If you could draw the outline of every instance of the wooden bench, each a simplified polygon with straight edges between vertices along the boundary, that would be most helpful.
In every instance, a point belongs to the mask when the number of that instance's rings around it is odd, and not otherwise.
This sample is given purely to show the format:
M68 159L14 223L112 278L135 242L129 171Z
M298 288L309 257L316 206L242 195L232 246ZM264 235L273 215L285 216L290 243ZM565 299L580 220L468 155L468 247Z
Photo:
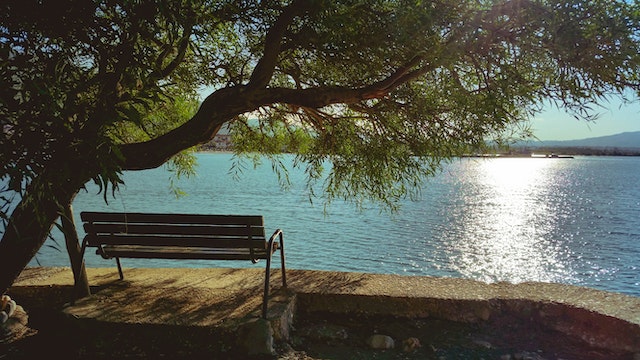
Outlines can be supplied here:
M97 247L96 253L106 259L115 258L121 280L124 279L120 258L233 260L246 260L255 263L262 259L266 260L266 266L262 315L266 319L269 287L271 259L274 252L280 250L283 289L287 287L286 280L283 232L278 228L267 241L262 216L212 215L182 214L136 213L92 212L80 212L86 234L82 242L81 253L83 257L87 247Z

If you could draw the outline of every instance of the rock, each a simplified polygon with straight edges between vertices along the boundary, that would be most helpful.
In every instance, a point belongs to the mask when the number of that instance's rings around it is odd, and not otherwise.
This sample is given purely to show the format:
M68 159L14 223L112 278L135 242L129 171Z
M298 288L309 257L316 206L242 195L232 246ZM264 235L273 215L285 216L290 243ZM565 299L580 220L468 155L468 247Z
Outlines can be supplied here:
M375 334L367 339L367 343L371 348L376 349L383 349L381 350L391 349L395 347L395 343L393 339L389 336L379 334Z
M348 339L348 333L347 329L341 326L329 324L323 324L321 325L315 325L303 328L299 332L301 336L309 338L313 340L326 341L338 340L339 341Z
M8 295L2 295L2 297L0 297L0 310L5 310L5 307L7 304L11 299Z
M402 342L402 350L405 352L412 352L416 350L421 347L420 340L414 337L411 337L406 339Z
M500 357L500 360L511 360L513 359L511 355L512 354L505 354Z
M28 316L22 307L17 305L13 314L4 324L0 325L0 344L9 344L17 340L35 333L36 331L28 327Z
M4 310L7 314L9 318L10 317L13 316L13 315L16 310L17 305L15 301L13 300L9 300Z
M491 349L493 348L492 344L487 341L479 340L473 340L473 343L478 346L487 349Z
M481 320L486 321L491 317L491 311L489 307L483 307L480 309L478 309L476 314Z
M546 359L536 353L535 353L523 351L513 355L513 359L518 360L544 360Z
M261 318L262 319L257 320L246 325L242 332L242 346L248 355L268 355L273 356L275 353L273 335L273 330L269 321Z

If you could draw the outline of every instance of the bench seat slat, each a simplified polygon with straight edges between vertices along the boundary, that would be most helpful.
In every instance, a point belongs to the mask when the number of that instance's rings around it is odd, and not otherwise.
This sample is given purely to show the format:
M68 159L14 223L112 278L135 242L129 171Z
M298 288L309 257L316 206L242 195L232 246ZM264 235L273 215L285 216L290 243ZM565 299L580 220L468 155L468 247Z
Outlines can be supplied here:
M150 213L114 213L92 212L82 212L81 215L83 222L112 222L129 224L140 223L154 223L177 224L207 224L230 225L244 225L249 224L253 226L264 226L264 221L262 215L217 215L195 214L172 214Z
M95 223L91 224L84 224L85 231L88 233L98 233L113 234L117 233L140 234L162 234L185 235L205 235L214 234L224 236L233 236L238 235L246 237L250 232L253 237L261 236L264 239L264 228L256 226L249 227L245 226L196 225L189 225L185 224L181 225L171 224L132 224Z
M200 236L194 237L150 235L95 235L87 237L87 246L116 245L158 246L200 247L217 248L243 248L264 249L268 246L264 238L258 238L249 240L245 237L220 237L216 236L206 237Z
M198 259L229 260L242 260L267 259L267 254L266 250L260 251L255 251L252 255L248 249L207 249L191 247L160 247L146 246L124 245L110 246L104 246L103 250L106 256L113 257L144 258L183 259Z

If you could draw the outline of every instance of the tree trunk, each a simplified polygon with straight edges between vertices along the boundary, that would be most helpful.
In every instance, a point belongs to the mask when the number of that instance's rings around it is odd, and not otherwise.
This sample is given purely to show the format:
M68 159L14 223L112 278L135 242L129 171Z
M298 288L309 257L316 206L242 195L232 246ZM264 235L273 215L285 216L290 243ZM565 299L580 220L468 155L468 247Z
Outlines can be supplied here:
M4 293L13 283L44 243L56 219L63 213L66 206L70 206L72 200L81 187L92 177L87 175L86 166L73 166L67 162L67 168L74 168L78 170L65 173L60 166L51 166L43 172L28 185L25 193L20 202L11 215L0 243L0 294ZM52 164L60 164L56 160Z
M74 219L72 206L70 202L65 208L64 214L61 218L62 227L65 238L66 247L69 257L74 278L74 300L91 295L85 266L82 255Z

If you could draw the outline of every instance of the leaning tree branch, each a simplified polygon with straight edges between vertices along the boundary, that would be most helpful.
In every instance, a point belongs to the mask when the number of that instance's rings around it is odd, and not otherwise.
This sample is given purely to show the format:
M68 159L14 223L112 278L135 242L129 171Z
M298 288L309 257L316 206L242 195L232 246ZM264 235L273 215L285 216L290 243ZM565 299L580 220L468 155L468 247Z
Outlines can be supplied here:
M188 148L210 141L217 133L222 125L241 114L252 111L259 107L249 100L251 97L246 95L244 87L230 87L215 91L204 100L196 114L184 124L156 138L143 142L120 145L119 149L124 159L122 170L139 170L155 168L162 165L173 156Z
M386 78L372 84L357 88L343 87L321 87L301 89L281 88L273 88L256 90L256 100L263 106L277 103L281 103L310 108L319 108L337 103L352 104L357 103L367 100L383 98L396 88L419 77L436 68L437 64L431 63L418 66L423 60L423 55L417 55L408 62Z
M197 112L192 118L182 125L157 138L144 142L120 145L120 150L124 159L122 170L140 170L158 167L183 150L210 141L217 133L223 124L242 114L256 110L263 106L269 106L275 104L286 104L315 109L334 104L354 104L365 100L382 98L395 88L433 69L436 65L428 64L415 68L422 60L421 56L416 56L388 77L372 84L358 88L340 87L322 87L302 89L282 88L258 88L247 86L237 86L217 90L206 98Z

